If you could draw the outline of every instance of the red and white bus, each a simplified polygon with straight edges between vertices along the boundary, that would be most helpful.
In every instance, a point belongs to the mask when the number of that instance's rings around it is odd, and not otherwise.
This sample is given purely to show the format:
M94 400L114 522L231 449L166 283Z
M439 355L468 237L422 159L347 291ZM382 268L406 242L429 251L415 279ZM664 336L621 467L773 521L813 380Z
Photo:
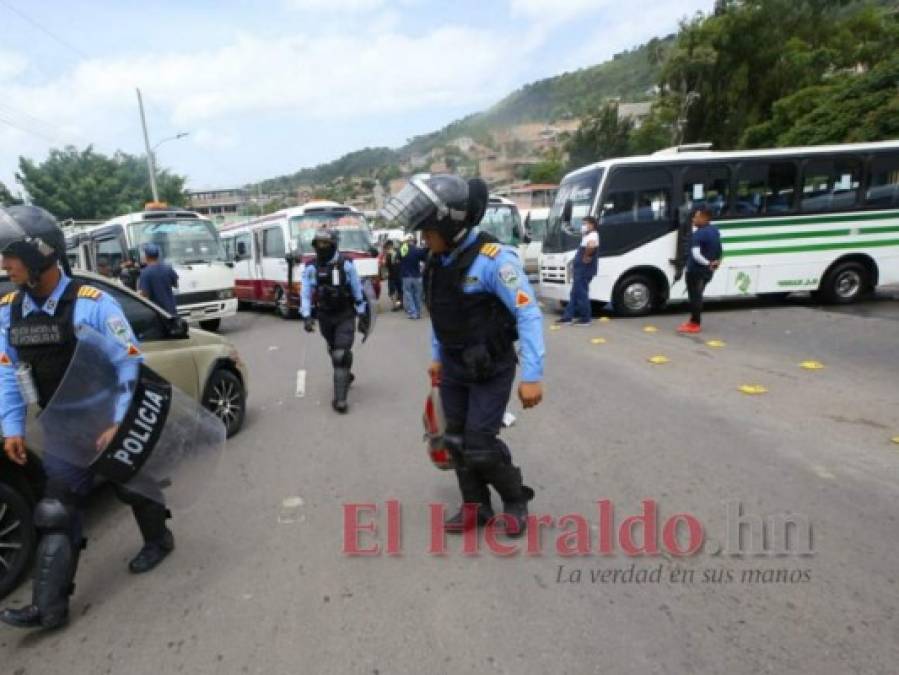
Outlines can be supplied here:
M219 232L227 255L234 265L235 277L235 294L240 304L259 304L273 306L281 317L288 318L297 316L303 267L315 257L311 243L316 229L327 226L340 231L340 251L355 264L358 274L363 281L370 280L376 293L381 293L378 272L377 251L373 246L371 231L362 213L355 208L331 201L315 200L298 207L286 209L245 222L228 225Z

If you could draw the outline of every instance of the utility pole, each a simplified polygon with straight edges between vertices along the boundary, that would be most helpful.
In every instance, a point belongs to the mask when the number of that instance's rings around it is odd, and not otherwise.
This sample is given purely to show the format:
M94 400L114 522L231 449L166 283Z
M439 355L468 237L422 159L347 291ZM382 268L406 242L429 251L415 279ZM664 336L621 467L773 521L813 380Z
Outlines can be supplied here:
M159 197L156 180L155 164L153 154L150 146L141 93L139 88L136 89L146 151L148 169L153 200L159 202Z

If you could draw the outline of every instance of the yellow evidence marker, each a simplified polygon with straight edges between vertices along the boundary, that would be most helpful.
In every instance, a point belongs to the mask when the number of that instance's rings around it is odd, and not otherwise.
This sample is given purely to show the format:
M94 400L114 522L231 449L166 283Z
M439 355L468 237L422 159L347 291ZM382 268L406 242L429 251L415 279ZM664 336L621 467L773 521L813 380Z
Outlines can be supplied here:
M742 393L750 395L757 395L764 394L768 392L767 388L761 385L741 385L739 389Z
M654 326L650 325L648 325L642 328L643 332L648 333L654 333L658 332L658 328Z
M611 321L611 319L610 318L606 316L603 316L599 318L599 322L603 323L607 323Z
M820 362L812 360L808 360L800 363L800 367L807 370L819 370L824 368L824 365Z
M606 339L601 337L595 337L590 340L591 344L597 345L606 344Z
M660 365L665 364L671 362L668 358L662 355L656 355L648 359L649 362L655 365Z
M713 339L706 341L706 345L711 348L722 348L726 346L726 342L722 340Z
M553 325L548 328L552 331L557 331L561 329L561 326Z

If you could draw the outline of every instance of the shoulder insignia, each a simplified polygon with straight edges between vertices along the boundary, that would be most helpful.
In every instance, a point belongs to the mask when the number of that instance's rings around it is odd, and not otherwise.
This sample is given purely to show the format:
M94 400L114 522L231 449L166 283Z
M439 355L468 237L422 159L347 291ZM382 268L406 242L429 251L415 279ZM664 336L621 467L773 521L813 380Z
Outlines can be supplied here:
M519 289L516 295L516 299L515 303L517 308L521 308L526 306L530 304L531 300L529 294L523 290Z
M99 300L102 296L102 291L91 286L82 286L78 291L77 298L82 298L94 300Z
M494 243L488 243L483 245L480 249L479 253L493 259L500 253L502 249L501 245Z
M9 293L0 298L0 306L5 305L11 304L16 298L18 291L13 291Z
M5 352L0 354L0 366L9 366L13 364L9 356Z
M127 353L128 357L135 357L140 356L141 352L133 343L129 343L127 349Z

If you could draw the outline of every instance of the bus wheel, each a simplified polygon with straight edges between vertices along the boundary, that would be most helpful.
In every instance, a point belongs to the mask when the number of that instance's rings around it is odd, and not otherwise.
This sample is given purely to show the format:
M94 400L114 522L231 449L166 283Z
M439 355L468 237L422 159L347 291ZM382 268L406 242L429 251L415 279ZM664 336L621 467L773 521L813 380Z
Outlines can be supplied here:
M838 265L829 272L822 283L820 290L820 294L824 301L833 304L850 304L860 299L870 285L870 275L865 266L858 262L847 262Z
M633 274L627 276L618 283L613 294L613 306L616 313L623 316L642 316L650 313L657 302L657 292L654 282L643 274Z
M276 293L275 307L277 315L283 319L288 320L293 318L293 314L289 306L287 294L280 288L277 288Z

